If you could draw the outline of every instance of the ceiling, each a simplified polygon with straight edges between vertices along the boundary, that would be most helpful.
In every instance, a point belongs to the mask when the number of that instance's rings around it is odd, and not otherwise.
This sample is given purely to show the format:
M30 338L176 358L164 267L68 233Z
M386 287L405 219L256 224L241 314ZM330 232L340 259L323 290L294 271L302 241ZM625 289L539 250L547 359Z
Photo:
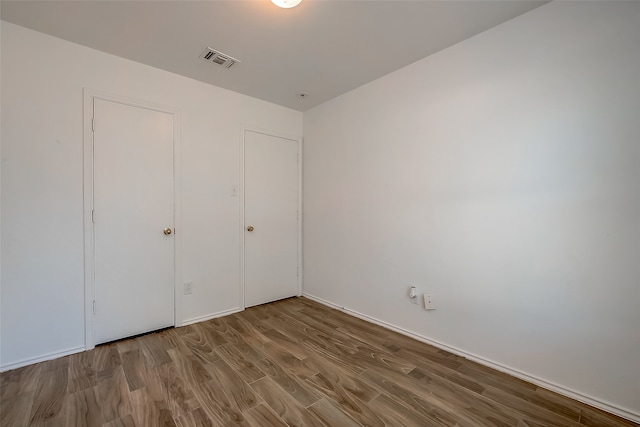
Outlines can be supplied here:
M1 15L3 20L109 53L300 111L306 110L544 4L547 1L497 1L473 0L469 1L339 0L305 0L294 9L280 9L267 0L189 1L97 1L93 0L81 1L3 1ZM227 69L206 61L199 57L208 46L242 61ZM308 94L301 103L297 94L302 92Z

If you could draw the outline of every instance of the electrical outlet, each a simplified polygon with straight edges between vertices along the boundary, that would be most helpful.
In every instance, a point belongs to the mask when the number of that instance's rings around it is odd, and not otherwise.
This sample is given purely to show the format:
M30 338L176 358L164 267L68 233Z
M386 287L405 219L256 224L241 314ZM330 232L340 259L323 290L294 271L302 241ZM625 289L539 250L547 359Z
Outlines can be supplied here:
M436 309L435 296L434 294L426 294L426 293L423 295L424 299L424 306L426 310L434 310Z
M184 283L184 293L185 295L192 294L193 292L193 282L189 281Z

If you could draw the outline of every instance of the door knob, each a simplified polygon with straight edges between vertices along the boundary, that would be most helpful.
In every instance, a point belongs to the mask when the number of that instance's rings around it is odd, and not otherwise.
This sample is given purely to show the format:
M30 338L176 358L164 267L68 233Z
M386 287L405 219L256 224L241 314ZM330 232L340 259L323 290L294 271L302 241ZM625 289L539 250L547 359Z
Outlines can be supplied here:
M171 228L165 228L163 231L165 235L169 235L173 233L172 232Z
M248 226L247 229L248 232L252 232L254 229L254 227L252 226Z

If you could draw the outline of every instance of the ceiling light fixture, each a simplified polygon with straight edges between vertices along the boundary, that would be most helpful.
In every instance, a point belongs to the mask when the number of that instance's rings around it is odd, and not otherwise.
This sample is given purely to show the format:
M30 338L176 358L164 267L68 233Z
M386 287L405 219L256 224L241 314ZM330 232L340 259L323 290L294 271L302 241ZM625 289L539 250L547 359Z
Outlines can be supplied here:
M292 8L296 6L301 3L302 0L270 0L277 6L283 8Z

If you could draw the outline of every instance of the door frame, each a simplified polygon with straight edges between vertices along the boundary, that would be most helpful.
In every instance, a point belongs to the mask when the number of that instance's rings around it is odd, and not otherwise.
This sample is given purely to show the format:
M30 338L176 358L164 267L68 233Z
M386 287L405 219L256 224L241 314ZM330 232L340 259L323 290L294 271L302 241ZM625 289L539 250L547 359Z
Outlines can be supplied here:
M251 132L293 141L297 143L298 155L298 181L297 183L298 191L297 242L297 264L298 268L297 285L297 296L302 296L303 270L303 255L302 251L303 245L302 225L303 213L302 209L303 163L303 141L302 137L296 137L252 126L244 126L242 130L240 150L239 197L239 218L240 264L240 284L239 307L244 310L246 308L245 301L245 231L244 229L245 221L245 141L247 132Z
M84 166L83 173L84 177L83 194L84 245L84 279L85 301L85 351L95 348L94 327L95 259L94 225L92 219L92 211L94 203L94 161L93 138L93 110L94 98L169 114L173 116L173 152L174 236L174 326L182 326L182 293L179 292L182 275L181 188L180 113L178 109L135 99L112 94L88 88L83 88L83 146Z

